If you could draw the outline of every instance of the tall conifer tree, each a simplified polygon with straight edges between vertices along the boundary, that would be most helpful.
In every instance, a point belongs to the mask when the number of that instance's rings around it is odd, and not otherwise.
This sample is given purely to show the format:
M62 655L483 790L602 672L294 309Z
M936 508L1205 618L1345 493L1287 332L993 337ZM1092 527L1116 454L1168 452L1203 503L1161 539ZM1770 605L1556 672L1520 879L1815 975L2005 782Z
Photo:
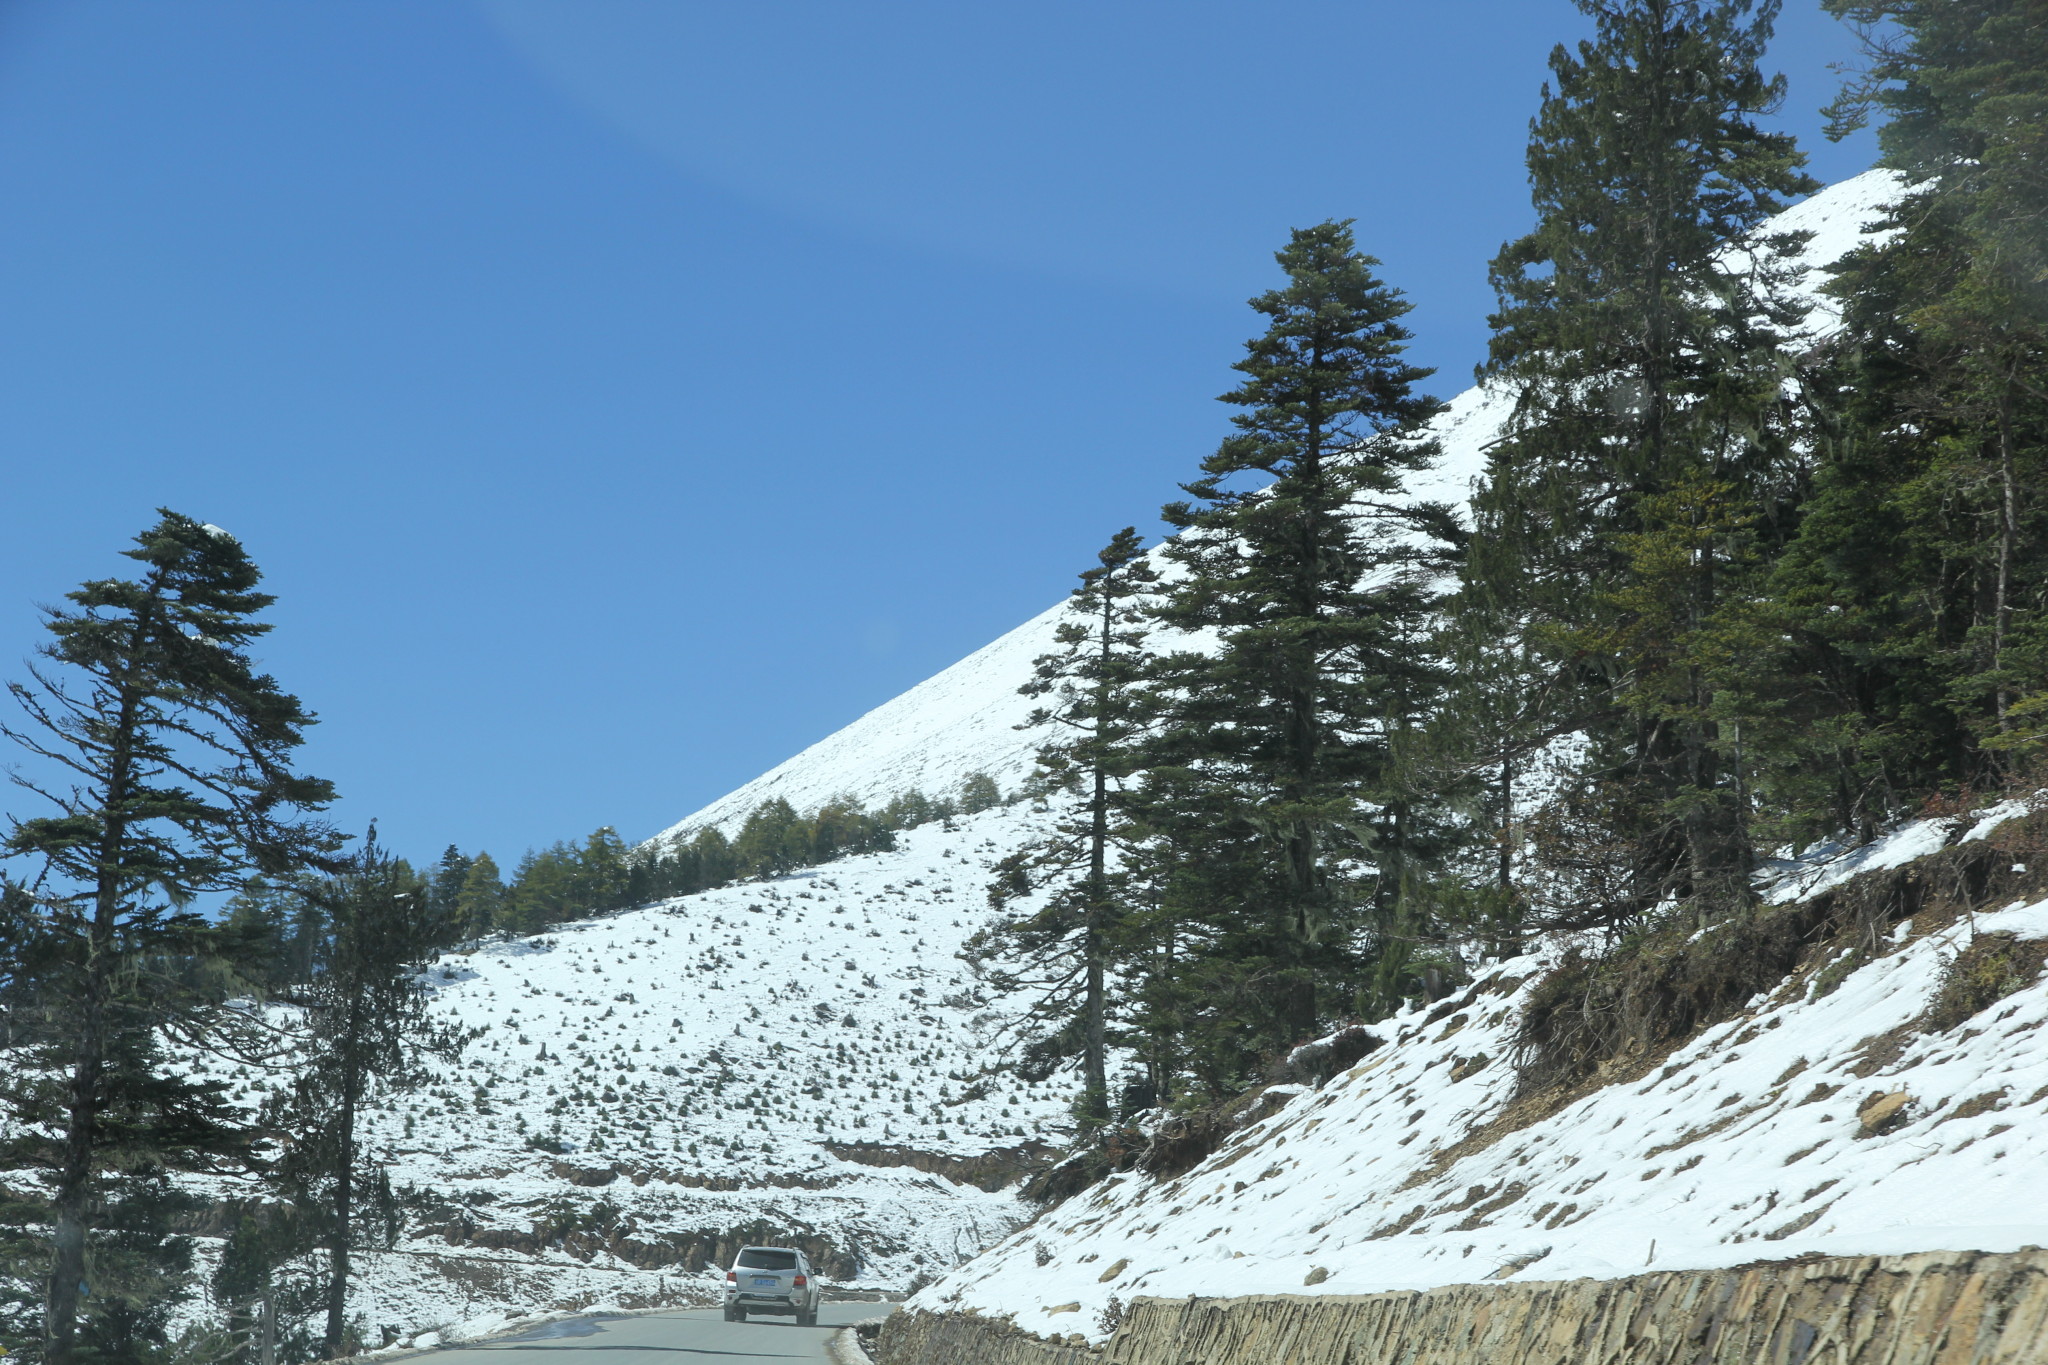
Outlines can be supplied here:
M276 1175L316 1244L325 1250L323 1353L329 1358L348 1353L346 1299L354 1250L366 1238L366 1223L390 1223L395 1210L376 1155L363 1150L357 1130L363 1110L379 1095L400 1092L428 1078L427 1058L455 1056L463 1040L460 1031L432 1019L431 990L420 970L436 958L440 927L430 905L428 882L377 845L374 830L345 871L310 888L330 929L320 969L297 997L306 1015L307 1047L296 1076L266 1112L267 1125L287 1138Z
M1244 381L1227 395L1236 428L1163 516L1180 531L1165 553L1183 571L1164 584L1156 619L1183 632L1214 632L1219 648L1178 652L1160 661L1152 689L1161 712L1147 774L1146 814L1168 852L1158 901L1161 926L1183 945L1167 985L1180 1001L1154 1005L1182 1022L1191 1063L1205 1088L1237 1084L1262 1053L1312 1037L1332 1013L1351 1010L1364 973L1362 925L1376 908L1390 915L1412 885L1413 808L1396 790L1393 746L1429 692L1427 573L1441 569L1452 526L1447 509L1404 497L1403 476L1428 464L1434 448L1412 437L1437 406L1413 387L1429 373L1404 360L1406 302L1373 273L1378 261L1357 251L1348 223L1329 222L1296 231L1277 258L1286 283L1250 302L1270 323L1235 366Z
M430 882L430 904L443 936L450 943L463 937L463 916L460 909L461 893L473 860L453 844L447 846L432 872Z
M2038 493L2048 475L2048 153L2048 16L2031 0L1829 0L1827 8L1864 29L1870 60L1835 107L1838 134L1881 111L1883 162L1904 175L1909 189L1885 222L1890 232L1843 260L1829 289L1843 301L1844 321L1811 382L1821 460L1799 535L1773 575L1773 636L1784 644L1761 677L1775 681L1770 779L1796 831L1870 834L1932 790L1998 783L2017 756L2048 743L2048 502Z
M1768 255L1796 244L1777 236L1744 255L1733 245L1792 198L1816 189L1791 138L1762 127L1784 87L1758 69L1778 6L1774 0L1578 0L1597 25L1594 39L1555 51L1527 156L1538 225L1502 250L1491 272L1500 300L1485 378L1514 394L1516 409L1475 504L1478 522L1468 591L1498 619L1514 621L1544 651L1578 709L1587 752L1579 778L1552 812L1553 852L1576 873L1572 896L1596 922L1631 918L1674 895L1713 910L1745 904L1752 857L1736 730L1715 680L1721 611L1751 594L1758 563L1790 533L1798 480L1786 400L1786 333L1801 317Z
M459 927L459 937L473 938L482 936L495 928L505 928L506 890L499 867L488 851L480 851L466 869L455 902L455 922Z
M88 581L48 614L49 641L28 683L9 684L27 719L0 729L32 755L34 767L17 780L55 807L55 813L12 822L5 851L38 863L31 933L11 946L32 946L40 1007L31 1055L16 1055L6 1096L21 1134L54 1133L29 1159L48 1173L51 1235L44 1330L48 1365L71 1365L85 1350L138 1349L145 1343L96 1341L96 1324L121 1300L110 1282L120 1258L121 1199L171 1171L208 1163L247 1145L219 1088L164 1063L166 1037L221 1039L239 1018L228 1003L244 985L224 930L189 908L202 893L239 889L254 872L283 877L326 863L337 841L311 814L333 799L330 784L293 772L291 758L313 716L252 663L247 648L271 628L255 617L275 599L257 590L259 572L237 540L166 510L126 554L142 568L139 578ZM96 1278L101 1292L81 1301Z
M1124 907L1119 897L1118 844L1130 837L1121 791L1138 764L1143 708L1141 685L1146 669L1144 597L1158 582L1135 528L1125 528L1099 553L1097 566L1085 571L1054 637L1060 648L1035 660L1034 675L1019 691L1045 700L1021 726L1047 734L1036 755L1045 788L1079 802L1038 841L1004 860L989 895L999 917L971 939L963 955L986 967L1005 990L1031 989L1035 994L1021 1070L1039 1076L1068 1059L1078 1060L1082 1083L1074 1113L1083 1132L1099 1128L1112 1118L1107 1071L1111 1007L1109 997Z

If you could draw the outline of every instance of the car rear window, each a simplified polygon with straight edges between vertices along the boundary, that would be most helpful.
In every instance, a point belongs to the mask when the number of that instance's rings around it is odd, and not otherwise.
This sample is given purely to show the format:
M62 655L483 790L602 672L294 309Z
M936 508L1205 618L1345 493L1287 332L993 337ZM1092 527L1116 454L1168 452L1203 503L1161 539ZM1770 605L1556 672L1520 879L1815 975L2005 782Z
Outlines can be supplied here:
M767 1270L792 1270L796 1268L797 1260L795 1251L749 1248L741 1250L737 1263L740 1268Z

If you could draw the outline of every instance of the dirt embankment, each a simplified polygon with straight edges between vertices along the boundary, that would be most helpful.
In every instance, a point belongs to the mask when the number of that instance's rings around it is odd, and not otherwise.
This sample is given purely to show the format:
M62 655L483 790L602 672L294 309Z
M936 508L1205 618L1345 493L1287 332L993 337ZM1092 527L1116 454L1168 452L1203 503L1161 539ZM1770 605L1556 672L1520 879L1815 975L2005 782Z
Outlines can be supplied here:
M828 1152L843 1161L877 1168L906 1167L995 1193L1019 1183L1049 1165L1057 1149L1034 1139L1012 1147L995 1149L970 1157L958 1157L897 1145L828 1142L823 1145Z
M1896 1257L1816 1258L1716 1270L1660 1272L1614 1280L1459 1286L1364 1296L1267 1296L1236 1299L1138 1299L1105 1346L1032 1337L975 1314L898 1313L884 1324L878 1347L879 1365L1329 1365L1502 1365L2028 1365L2048 1360L2048 1252L2032 1247L2015 1253L1928 1252Z

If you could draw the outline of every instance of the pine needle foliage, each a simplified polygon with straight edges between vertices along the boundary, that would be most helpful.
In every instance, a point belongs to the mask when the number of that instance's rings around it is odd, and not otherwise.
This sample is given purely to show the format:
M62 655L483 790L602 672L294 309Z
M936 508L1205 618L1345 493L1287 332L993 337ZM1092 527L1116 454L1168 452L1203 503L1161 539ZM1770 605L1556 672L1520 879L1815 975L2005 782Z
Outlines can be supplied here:
M315 975L292 997L303 1013L304 1040L293 1081L265 1108L263 1127L283 1140L272 1172L283 1203L298 1212L297 1226L309 1244L325 1250L322 1352L332 1358L361 1346L347 1339L346 1300L354 1250L365 1243L389 1246L397 1230L397 1208L378 1153L364 1149L357 1128L373 1101L414 1088L432 1077L429 1060L455 1058L466 1038L459 1030L436 1020L431 1011L433 989L422 971L439 955L429 882L377 844L374 829L343 871L306 888L329 928Z
M1828 287L1844 309L1843 328L1817 359L1810 385L1820 463L1799 535L1775 569L1773 627L1786 646L1758 672L1784 721L1773 734L1771 779L1791 833L1873 832L1935 790L1997 787L2048 743L2048 509L2039 492L2048 475L2048 162L2048 12L2030 0L1831 2L1827 7L1860 28L1868 59L1833 108L1838 134L1882 113L1883 163L1902 173L1910 189L1881 225L1887 232L1842 261Z
M1160 877L1153 934L1168 975L1155 974L1150 1009L1177 1032L1201 1088L1219 1093L1251 1073L1260 1055L1313 1037L1331 1014L1351 1009L1368 969L1362 922L1396 923L1415 884L1410 867L1426 836L1419 802L1400 790L1396 749L1435 686L1428 641L1432 586L1457 532L1447 508L1402 498L1405 475L1427 466L1436 451L1413 434L1439 406L1414 388L1428 373L1403 359L1409 303L1376 276L1377 260L1358 251L1348 222L1296 230L1277 258L1286 282L1250 303L1269 323L1235 366L1244 381L1221 399L1239 409L1229 436L1162 515L1180 531L1164 554L1180 572L1164 583L1154 615L1163 626L1214 636L1218 649L1171 653L1155 667L1143 814L1157 843L1150 860Z
M256 616L273 602L244 548L227 533L166 510L127 552L141 575L89 581L45 613L50 639L26 681L9 684L24 719L0 727L32 760L17 780L52 812L10 822L4 851L29 863L28 901L7 939L11 1051L4 1093L20 1149L8 1155L45 1173L48 1237L43 1352L50 1365L85 1359L131 1359L161 1340L161 1311L183 1292L182 1268L167 1260L146 1269L124 1237L133 1212L168 1199L164 1176L241 1159L250 1139L218 1084L191 1079L165 1062L171 1046L231 1046L245 1016L234 1002L249 982L247 953L193 906L203 894L238 890L253 873L284 877L330 864L339 840L314 814L333 798L330 784L294 772L290 761L313 717L249 659L248 648L271 628Z
M1125 787L1139 764L1146 711L1142 683L1148 670L1146 598L1158 581L1135 528L1124 528L1099 554L1070 599L1071 614L1056 627L1057 650L1036 658L1033 676L1019 691L1044 700L1020 727L1048 732L1037 754L1041 788L1080 799L1042 838L1002 860L989 892L997 917L970 939L962 954L1000 990L1030 995L1029 1017L1021 1022L1016 1070L1039 1080L1063 1064L1077 1062L1082 1084L1074 1105L1077 1126L1086 1134L1112 1120L1108 1074L1113 978L1119 971L1126 906L1123 858L1133 836Z
M1514 396L1515 410L1479 493L1467 592L1539 648L1587 748L1577 782L1551 813L1550 865L1561 880L1557 917L1581 923L1627 923L1672 898L1716 914L1746 905L1753 848L1736 725L1717 675L1740 649L1730 617L1751 600L1761 567L1793 529L1801 475L1795 451L1788 342L1802 315L1775 260L1799 244L1784 234L1749 235L1795 197L1815 190L1792 138L1763 126L1783 96L1783 82L1759 69L1778 5L1769 0L1579 0L1597 27L1592 40L1555 49L1527 157L1537 226L1502 249L1491 270L1500 303L1483 378Z

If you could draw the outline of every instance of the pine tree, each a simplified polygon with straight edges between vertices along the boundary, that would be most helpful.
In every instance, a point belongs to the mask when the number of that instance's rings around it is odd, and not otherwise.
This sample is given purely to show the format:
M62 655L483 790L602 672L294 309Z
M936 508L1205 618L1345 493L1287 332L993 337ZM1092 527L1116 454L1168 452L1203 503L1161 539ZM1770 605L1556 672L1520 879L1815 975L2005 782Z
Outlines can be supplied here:
M1074 1113L1083 1133L1100 1127L1112 1118L1108 1083L1109 983L1123 908L1118 899L1117 845L1126 833L1120 790L1138 762L1141 683L1146 671L1144 597L1158 582L1134 528L1124 528L1098 556L1098 567L1085 571L1054 637L1060 648L1035 660L1033 677L1019 691L1046 699L1019 728L1049 732L1036 754L1042 788L1080 798L1072 812L1056 820L1046 836L1003 860L989 894L998 917L971 938L963 953L1006 992L1027 989L1035 995L1018 1070L1039 1080L1063 1062L1078 1059L1082 1082Z
M580 856L575 846L559 841L545 849L528 851L522 858L511 879L500 918L503 927L511 933L525 935L540 933L555 925L575 919L584 912L578 888Z
M460 908L462 891L473 860L452 843L444 850L430 878L430 907L442 930L444 940L451 943L463 937L465 919Z
M878 816L868 813L858 798L849 795L836 798L823 804L806 822L809 828L810 839L807 862L818 864L849 853L868 852L893 847L893 839L883 827Z
M314 1243L326 1250L323 1351L329 1358L347 1353L345 1304L353 1250L377 1224L392 1225L391 1193L374 1154L363 1149L357 1132L363 1110L376 1095L404 1091L431 1077L426 1059L454 1057L464 1041L460 1031L431 1017L431 992L420 970L437 957L439 927L430 907L428 883L379 847L373 830L347 870L312 889L331 928L320 971L297 996L305 1015L305 1050L292 1084L266 1108L266 1127L286 1137L274 1173L289 1202L303 1212Z
M985 772L975 770L962 779L958 807L961 814L975 814L1001 805L1003 800L1002 793L994 778Z
M163 1063L164 1032L225 1044L241 1017L229 1003L246 982L231 934L190 908L196 896L239 889L253 872L279 878L328 863L336 838L310 815L333 799L330 784L294 773L289 762L313 717L252 664L246 649L271 628L254 618L272 602L242 546L226 533L166 510L126 554L143 568L139 579L97 579L68 594L72 606L47 609L48 642L29 682L9 685L27 720L1 729L59 781L18 778L57 812L10 823L5 850L40 863L33 915L8 950L34 954L33 969L10 974L33 984L34 1044L7 1071L14 1132L38 1151L11 1153L48 1172L50 1238L43 1350L49 1365L69 1365L84 1353L143 1351L154 1328L117 1322L123 1310L107 1272L122 1259L121 1209L162 1201L166 1173L243 1151L247 1141L221 1088Z
M583 914L600 913L622 908L626 902L628 852L622 840L613 828L606 826L599 829L586 838L577 861L573 896L581 905Z
M1828 9L1864 28L1871 62L1835 105L1838 134L1883 111L1883 163L1903 173L1910 187L1879 241L1846 257L1829 289L1843 301L1844 324L1812 379L1821 463L1800 533L1775 573L1772 627L1784 644L1771 675L1787 679L1772 698L1779 715L1770 776L1796 829L1870 833L1931 790L2000 782L2010 758L2048 743L2040 717L2048 712L2048 512L2037 492L2048 475L2048 208L2048 31L2037 5L2015 0L1829 2Z
M761 803L749 813L732 847L734 859L742 875L760 877L779 875L795 866L801 858L801 819L786 798L775 797Z
M1146 816L1171 853L1152 862L1166 870L1156 903L1161 929L1184 945L1166 984L1178 998L1154 1006L1184 1023L1189 1055L1205 1086L1221 1090L1242 1081L1261 1054L1313 1037L1326 1019L1353 1006L1366 969L1360 928L1368 915L1391 916L1412 879L1403 801L1390 801L1395 733L1415 720L1429 691L1429 575L1442 570L1452 523L1447 509L1403 497L1403 478L1435 455L1414 433L1437 407L1413 388L1428 373L1403 361L1405 300L1373 274L1377 261L1357 252L1348 224L1329 222L1294 233L1278 258L1287 283L1251 302L1271 323L1235 366L1245 381L1223 399L1241 408L1235 430L1163 515L1181 531L1165 553L1184 572L1163 590L1156 619L1180 631L1216 633L1216 650L1176 652L1159 662L1152 689L1162 717L1148 760Z
M1475 503L1478 524L1467 587L1548 657L1559 701L1577 710L1586 761L1548 817L1557 864L1579 862L1567 896L1586 920L1625 921L1676 895L1709 912L1746 904L1752 852L1735 729L1715 670L1727 660L1720 613L1752 596L1761 566L1790 532L1800 480L1786 398L1787 334L1801 317L1768 255L1796 245L1781 233L1738 253L1733 245L1790 199L1814 189L1791 137L1761 127L1784 87L1758 68L1778 5L1771 0L1580 0L1597 33L1574 52L1557 47L1527 156L1538 226L1502 250L1491 271L1500 300L1485 378L1514 395L1516 408Z
M295 893L286 884L256 877L225 904L223 924L251 948L257 960L264 964L260 971L265 987L274 990L304 979L309 974L318 933L305 923Z
M314 1226L302 1211L285 1202L250 1202L231 1211L211 1282L213 1300L225 1310L223 1325L233 1352L226 1358L247 1365L269 1365L317 1358L319 1339L307 1324L324 1306L324 1288L308 1259L317 1242Z
M463 880L455 901L455 920L459 938L478 938L496 928L505 928L506 890L498 865L487 851L480 851L464 872Z
M698 832L689 846L696 862L698 880L703 888L728 884L736 874L737 868L730 842L720 830L714 827L708 827Z

